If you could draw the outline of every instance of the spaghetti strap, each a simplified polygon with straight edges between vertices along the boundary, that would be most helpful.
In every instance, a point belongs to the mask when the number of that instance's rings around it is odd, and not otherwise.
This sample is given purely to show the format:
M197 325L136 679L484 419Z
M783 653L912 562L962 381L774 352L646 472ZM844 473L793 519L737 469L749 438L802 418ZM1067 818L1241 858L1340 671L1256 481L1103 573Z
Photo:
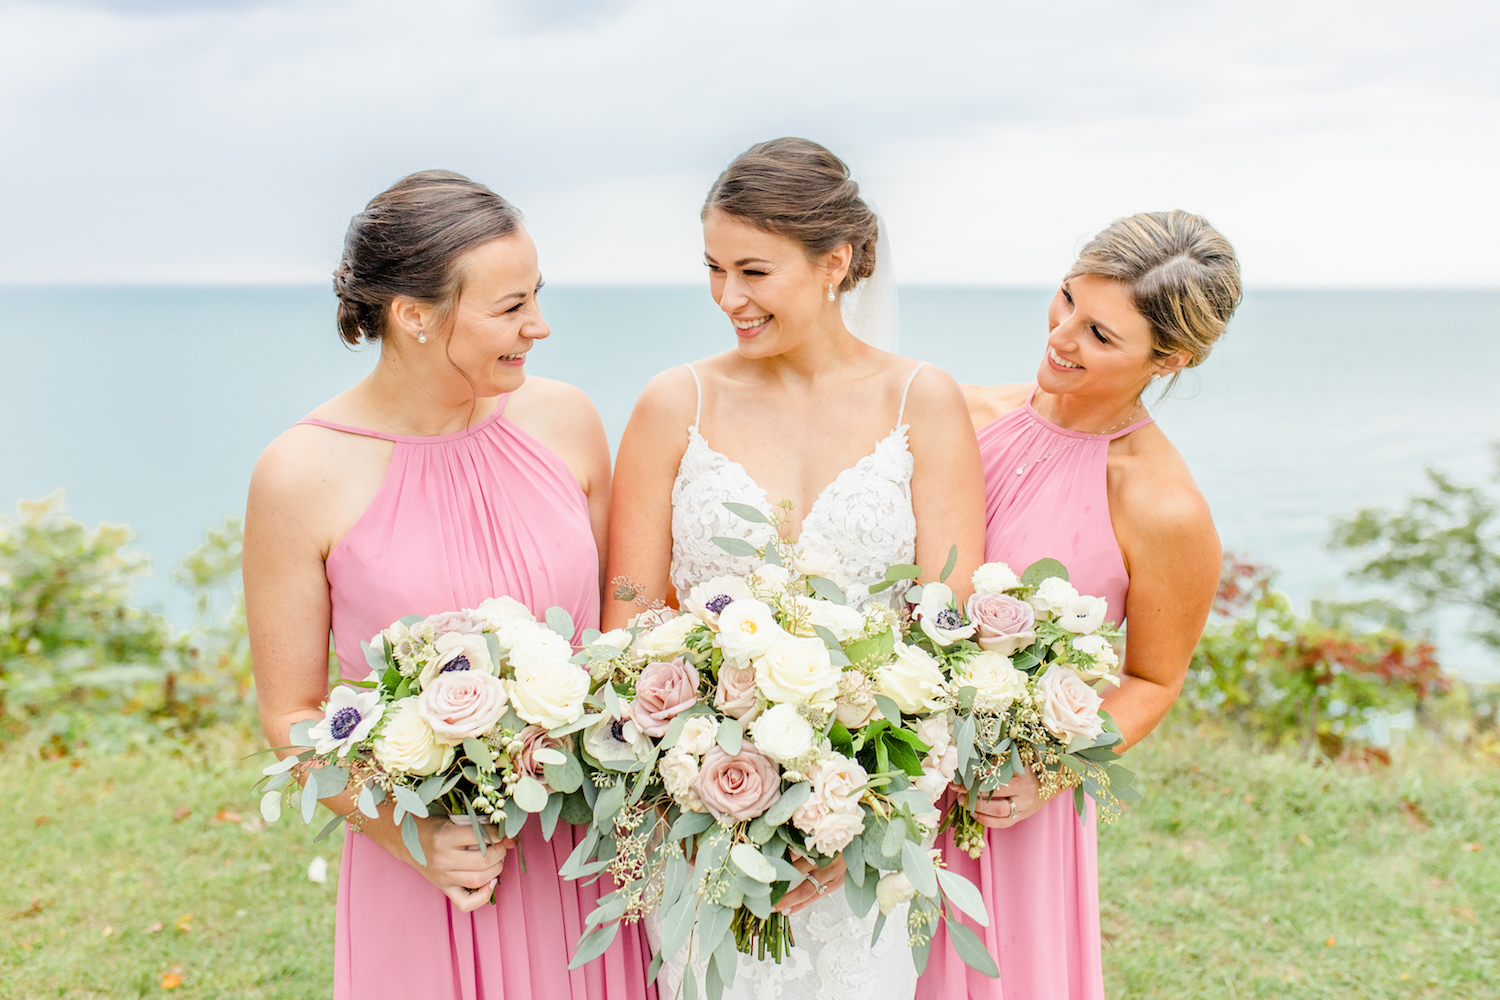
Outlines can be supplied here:
M332 422L316 418L306 418L297 421L296 425L312 425L350 434L381 439L394 442L400 440L399 436L393 434L355 427Z
M904 418L904 411L910 387L917 374L927 363L924 361L918 364L911 372L905 384L901 398L898 413L897 427L901 426Z
M1148 412L1144 417L1119 430L1112 433L1108 436L1108 440L1112 441L1127 435L1154 421L1154 417Z
M692 363L685 364L692 375L697 391L697 398L694 421L691 429L698 429L701 418L702 392L701 382Z

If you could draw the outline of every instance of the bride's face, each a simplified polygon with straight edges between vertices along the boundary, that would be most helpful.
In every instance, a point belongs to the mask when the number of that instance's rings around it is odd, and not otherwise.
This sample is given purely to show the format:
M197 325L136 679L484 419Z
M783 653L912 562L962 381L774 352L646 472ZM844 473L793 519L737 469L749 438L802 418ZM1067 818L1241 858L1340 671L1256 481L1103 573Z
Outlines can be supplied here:
M1048 310L1049 334L1046 351L1037 373L1038 385L1047 393L1084 395L1105 399L1134 399L1154 374L1175 370L1174 358L1162 363L1153 356L1150 324L1136 308L1127 285L1095 275L1081 275L1064 282L1055 295Z
M718 211L710 211L704 221L705 263L709 269L711 293L734 327L740 353L747 358L769 357L799 348L812 335L827 308L837 310L837 303L827 301L827 285L831 280L836 287L843 277L843 268L832 274L827 261L812 262L801 244L790 238L763 231L737 217Z

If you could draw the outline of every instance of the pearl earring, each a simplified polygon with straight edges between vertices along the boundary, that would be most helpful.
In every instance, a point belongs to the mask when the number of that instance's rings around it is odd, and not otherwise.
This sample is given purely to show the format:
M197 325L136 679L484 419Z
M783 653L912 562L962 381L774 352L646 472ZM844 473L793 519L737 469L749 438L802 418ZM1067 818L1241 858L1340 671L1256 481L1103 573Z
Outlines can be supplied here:
M425 331L419 331L418 340L419 343L424 344L427 342Z
M827 287L827 299L831 302L836 300L833 284L830 282Z

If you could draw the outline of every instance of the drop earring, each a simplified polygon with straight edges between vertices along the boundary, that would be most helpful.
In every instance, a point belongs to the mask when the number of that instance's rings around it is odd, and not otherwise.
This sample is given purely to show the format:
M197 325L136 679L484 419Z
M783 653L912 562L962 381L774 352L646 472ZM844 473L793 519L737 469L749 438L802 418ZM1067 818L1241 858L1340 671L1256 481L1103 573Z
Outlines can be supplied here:
M827 299L831 302L836 300L833 284L830 282L827 287Z
M424 344L427 342L425 331L419 331L418 338L417 338L419 343Z

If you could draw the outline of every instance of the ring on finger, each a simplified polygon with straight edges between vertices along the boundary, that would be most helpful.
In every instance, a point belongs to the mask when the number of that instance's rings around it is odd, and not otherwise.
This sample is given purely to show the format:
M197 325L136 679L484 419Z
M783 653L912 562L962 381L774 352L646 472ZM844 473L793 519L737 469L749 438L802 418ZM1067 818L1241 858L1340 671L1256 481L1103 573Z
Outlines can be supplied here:
M1004 797L1003 801L1006 802L1008 811L1004 818L1008 819L1015 818L1016 810L1014 799L1010 797Z
M829 891L829 887L826 883L820 882L816 882L816 893L821 896L822 895Z

